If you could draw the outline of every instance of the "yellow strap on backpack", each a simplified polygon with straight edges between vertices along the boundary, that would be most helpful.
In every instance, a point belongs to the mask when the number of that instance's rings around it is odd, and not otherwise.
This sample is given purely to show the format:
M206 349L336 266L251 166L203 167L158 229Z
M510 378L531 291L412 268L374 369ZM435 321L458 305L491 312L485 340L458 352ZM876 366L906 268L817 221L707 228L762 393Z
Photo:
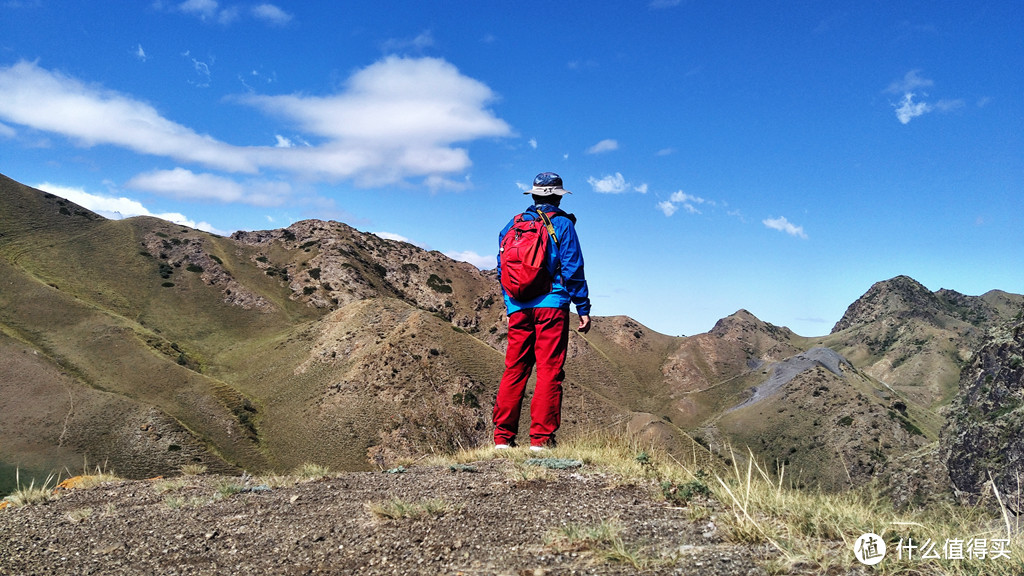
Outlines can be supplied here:
M557 246L558 242L557 236L555 230L551 221L547 214L540 210L536 211L539 214L552 238Z

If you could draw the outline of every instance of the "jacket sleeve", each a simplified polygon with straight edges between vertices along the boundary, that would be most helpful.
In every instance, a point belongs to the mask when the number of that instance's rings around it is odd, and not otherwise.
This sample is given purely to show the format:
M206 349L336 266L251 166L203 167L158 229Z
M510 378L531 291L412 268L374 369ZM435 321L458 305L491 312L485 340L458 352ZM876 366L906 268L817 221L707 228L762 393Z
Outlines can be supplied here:
M559 256L561 268L562 282L569 294L578 315L590 315L591 305L588 287L584 271L584 259L574 225L570 222L563 227L562 236L559 240Z

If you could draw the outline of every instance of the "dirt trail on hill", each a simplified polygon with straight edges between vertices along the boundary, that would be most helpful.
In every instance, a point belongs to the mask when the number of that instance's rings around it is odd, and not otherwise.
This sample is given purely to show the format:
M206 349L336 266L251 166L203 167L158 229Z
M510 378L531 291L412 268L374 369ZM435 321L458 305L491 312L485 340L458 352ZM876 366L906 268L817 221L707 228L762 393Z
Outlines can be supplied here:
M707 499L682 508L658 498L658 485L630 485L588 466L571 469L548 469L500 459L453 467L416 467L396 473L349 473L283 487L270 487L255 479L203 475L151 481L120 481L67 492L47 503L0 510L0 574L206 575L321 574L542 575L597 574L764 575L761 564L774 555L768 548L726 544L715 518L729 512ZM406 517L388 518L373 510L373 504L392 504L407 503Z

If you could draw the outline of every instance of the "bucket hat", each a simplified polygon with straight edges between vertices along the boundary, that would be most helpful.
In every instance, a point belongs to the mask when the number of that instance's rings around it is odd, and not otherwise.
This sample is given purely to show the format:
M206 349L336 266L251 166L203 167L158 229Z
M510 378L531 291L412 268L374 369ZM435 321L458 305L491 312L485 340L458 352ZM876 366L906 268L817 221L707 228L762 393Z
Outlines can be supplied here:
M560 196L571 193L571 192L563 188L563 183L561 178L558 174L551 172L545 172L537 175L533 182L533 187L529 190L525 191L524 194L531 194L539 196L550 196L555 195Z

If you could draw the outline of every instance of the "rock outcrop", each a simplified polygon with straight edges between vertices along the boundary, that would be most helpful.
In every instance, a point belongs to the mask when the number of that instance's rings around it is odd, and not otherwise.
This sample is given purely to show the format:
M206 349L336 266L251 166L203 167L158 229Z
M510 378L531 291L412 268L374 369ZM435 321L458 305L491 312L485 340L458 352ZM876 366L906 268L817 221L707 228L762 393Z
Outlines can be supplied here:
M953 487L958 495L972 502L991 489L993 483L1010 509L1019 514L1024 504L1021 493L1024 480L1024 320L1019 313L1016 319L990 332L985 344L962 372L958 392L949 409L947 421L941 436L941 447Z

